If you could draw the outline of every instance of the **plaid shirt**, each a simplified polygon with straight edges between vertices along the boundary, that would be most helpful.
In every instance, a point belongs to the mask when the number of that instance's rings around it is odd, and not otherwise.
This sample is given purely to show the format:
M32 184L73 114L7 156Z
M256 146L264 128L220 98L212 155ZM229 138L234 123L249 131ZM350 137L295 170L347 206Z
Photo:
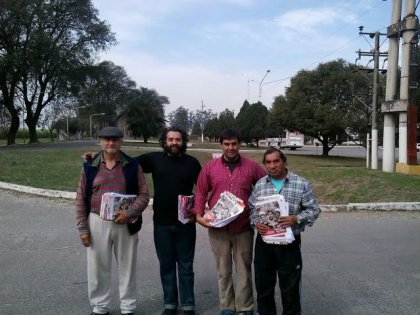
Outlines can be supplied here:
M301 224L292 226L293 233L297 235L304 231L305 225L312 226L319 215L321 211L313 194L312 189L309 183L306 179L288 171L283 187L279 193L273 184L269 175L265 176L258 181L255 186L249 199L250 215L250 222L252 226L254 226L258 215L255 206L256 201L258 197L277 194L281 193L289 204L289 215L298 215L301 220Z

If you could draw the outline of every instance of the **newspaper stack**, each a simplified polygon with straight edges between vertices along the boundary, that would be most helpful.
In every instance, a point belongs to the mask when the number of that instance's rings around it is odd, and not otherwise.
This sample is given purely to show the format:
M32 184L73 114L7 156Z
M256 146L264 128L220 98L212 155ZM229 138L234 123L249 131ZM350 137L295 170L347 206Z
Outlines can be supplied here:
M194 202L194 196L192 195L187 195L189 196L183 195L178 195L178 219L181 223L185 224L191 221L190 216L190 212Z
M137 197L136 195L128 195L111 192L109 192L102 195L100 211L100 216L103 220L112 221L114 220L116 215L118 211L122 210L127 211L130 205L134 202ZM138 219L136 218L129 223L133 223Z
M230 192L224 191L220 196L217 202L212 209L211 209L203 216L208 221L210 225L217 228L222 227L228 224L238 217L240 213L242 213L245 207L243 201Z
M289 210L288 203L284 199L283 195L271 195L267 196L258 197L255 204L258 215L258 223L261 223L270 227L270 230L266 234L262 235L263 241L270 244L279 244L283 245L292 243L295 240L291 227L282 228L279 223L279 218L282 216L289 216Z

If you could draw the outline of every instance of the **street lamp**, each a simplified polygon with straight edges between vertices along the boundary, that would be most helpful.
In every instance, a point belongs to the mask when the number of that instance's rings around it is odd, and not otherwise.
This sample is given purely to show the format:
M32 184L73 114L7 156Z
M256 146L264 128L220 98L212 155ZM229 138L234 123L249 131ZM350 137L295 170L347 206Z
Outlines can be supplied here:
M261 97L262 84L264 80L270 71L271 70L267 70L264 76L259 84L259 100Z
M93 114L89 116L90 118L90 138L92 138L92 117L95 116L102 116L106 114L104 113L96 113L98 114Z

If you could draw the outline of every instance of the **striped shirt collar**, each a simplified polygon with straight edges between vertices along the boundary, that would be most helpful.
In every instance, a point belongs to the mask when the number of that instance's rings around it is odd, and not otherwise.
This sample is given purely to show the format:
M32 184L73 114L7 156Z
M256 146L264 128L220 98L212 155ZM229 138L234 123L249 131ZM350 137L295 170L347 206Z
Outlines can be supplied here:
M101 151L94 159L92 162L92 166L94 167L98 167L102 164L101 163L105 162L103 156L103 151ZM124 166L128 163L128 161L120 151L119 158L118 157L117 163L121 163L123 167Z

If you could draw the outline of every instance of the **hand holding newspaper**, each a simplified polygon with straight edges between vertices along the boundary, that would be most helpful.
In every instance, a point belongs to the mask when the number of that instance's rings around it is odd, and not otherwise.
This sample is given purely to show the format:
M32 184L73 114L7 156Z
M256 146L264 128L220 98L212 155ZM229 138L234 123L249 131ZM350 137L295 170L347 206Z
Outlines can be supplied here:
M137 197L136 195L128 195L111 192L109 192L102 195L100 211L100 218L109 221L113 221L119 211L127 211L130 205L134 202ZM133 218L129 223L134 223L138 218Z
M262 237L263 241L270 244L290 244L295 240L291 227L284 228L280 226L279 220L281 216L289 216L289 210L288 203L284 199L283 195L272 195L266 196L258 197L255 204L258 215L257 222L265 225L270 228Z
M242 213L245 207L244 202L239 198L230 192L224 191L220 196L217 202L212 209L205 213L204 218L214 227L222 227L228 224L238 217L240 213Z

